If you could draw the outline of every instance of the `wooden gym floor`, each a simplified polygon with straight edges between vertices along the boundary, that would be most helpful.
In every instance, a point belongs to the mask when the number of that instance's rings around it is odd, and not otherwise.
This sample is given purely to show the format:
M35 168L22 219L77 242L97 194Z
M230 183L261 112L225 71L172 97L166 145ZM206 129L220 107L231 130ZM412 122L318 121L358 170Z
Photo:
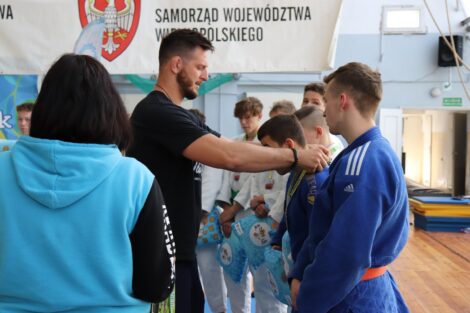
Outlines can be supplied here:
M452 312L463 313L470 313L470 233L450 233L428 232L410 226L410 235L409 240L404 250L396 261L391 265L391 270L404 297L412 313L448 313Z

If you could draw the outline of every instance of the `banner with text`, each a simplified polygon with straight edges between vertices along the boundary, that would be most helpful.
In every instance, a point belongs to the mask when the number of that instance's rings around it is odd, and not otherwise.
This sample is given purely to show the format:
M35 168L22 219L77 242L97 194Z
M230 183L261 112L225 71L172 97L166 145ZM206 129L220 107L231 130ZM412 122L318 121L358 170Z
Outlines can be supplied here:
M145 74L156 73L158 68L157 52L162 37L173 29L188 28L198 30L213 42L216 49L210 58L210 71L218 73L247 72L298 72L327 70L333 66L342 4L342 0L232 0L228 1L212 0L158 0L154 1L134 0L42 0L0 0L0 74L44 74L50 66L62 53L73 52L80 37L80 49L87 50L93 48L92 37L88 49L85 41L89 36L81 36L82 29L91 23L104 22L104 29L102 38L101 61L112 74Z

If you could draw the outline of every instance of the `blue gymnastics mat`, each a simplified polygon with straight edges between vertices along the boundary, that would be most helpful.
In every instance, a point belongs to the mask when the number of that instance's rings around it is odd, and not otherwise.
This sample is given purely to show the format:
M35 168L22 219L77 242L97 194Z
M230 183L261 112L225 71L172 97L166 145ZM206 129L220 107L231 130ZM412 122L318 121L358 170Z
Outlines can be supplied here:
M414 211L414 222L415 226L422 229L427 231L444 232L460 232L464 229L470 227L470 218L456 217L445 217L425 216Z
M452 197L438 197L422 196L419 196L415 197L411 197L414 199L426 204L443 204L462 205L470 205L470 199L459 199Z

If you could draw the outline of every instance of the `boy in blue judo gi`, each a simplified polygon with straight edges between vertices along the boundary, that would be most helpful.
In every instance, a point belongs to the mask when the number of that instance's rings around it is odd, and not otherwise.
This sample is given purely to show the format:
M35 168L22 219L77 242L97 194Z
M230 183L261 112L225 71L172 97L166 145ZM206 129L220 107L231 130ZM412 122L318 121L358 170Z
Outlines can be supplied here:
M402 168L394 151L375 125L374 117L382 95L382 85L379 73L372 70L364 64L354 62L344 65L324 79L327 84L325 96L326 105L325 116L331 133L342 135L350 145L333 161L329 169L329 176L317 195L309 226L309 235L307 239L308 255L311 261L300 276L292 280L291 286L294 304L300 313L349 312L368 312L372 313L409 312L391 275L387 270L387 266L395 260L405 245L408 237L408 200Z
M272 241L273 246L281 246L282 237L287 229L290 236L292 257L295 263L297 255L301 248L303 243L308 235L308 223L313 207L314 200L318 189L329 173L325 170L314 175L294 168L291 172L287 182L286 189L285 209L284 216ZM307 144L302 127L295 115L287 116L285 115L281 117L274 117L262 125L258 134L259 139L263 145L273 147L287 147L297 149L305 149ZM317 114L310 114L309 120L317 120L316 125L322 128L320 119L324 120L322 111L314 108L307 108L315 110ZM327 131L323 130L311 143L322 144L322 134L328 135Z
M273 247L279 249L282 243L282 238L287 230L289 232L291 251L291 255L295 265L289 270L288 277L292 272L303 271L309 259L305 258L301 261L297 259L299 253L308 234L309 220L312 213L314 201L318 190L327 177L328 173L327 169L317 173L313 174L293 168L287 182L286 191L284 216L277 231L273 237L272 242ZM296 112L295 115L278 117L273 118L262 125L258 133L258 137L263 145L273 147L287 147L297 149L305 149L307 144L321 144L327 146L330 141L328 129L322 110L312 107L305 107ZM310 136L305 136L307 126Z

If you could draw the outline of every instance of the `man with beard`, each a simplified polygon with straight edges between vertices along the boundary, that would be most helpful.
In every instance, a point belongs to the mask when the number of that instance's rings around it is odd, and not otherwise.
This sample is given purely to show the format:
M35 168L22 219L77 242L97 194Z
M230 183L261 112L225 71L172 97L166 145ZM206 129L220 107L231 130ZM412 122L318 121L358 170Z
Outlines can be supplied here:
M290 149L272 149L252 144L225 139L198 120L194 115L180 106L184 98L193 99L197 96L200 84L208 79L207 53L214 50L212 43L199 33L188 29L180 29L169 34L162 40L159 52L159 75L155 89L136 106L131 118L134 134L134 142L127 154L136 158L145 164L155 175L161 187L165 200L176 243L176 309L177 313L190 312L203 312L204 302L203 294L198 275L195 248L199 228L201 209L201 163L214 167L240 172L254 172L275 169L288 169L298 165L309 170L320 170L328 164L328 150L318 145L309 150L301 151Z

